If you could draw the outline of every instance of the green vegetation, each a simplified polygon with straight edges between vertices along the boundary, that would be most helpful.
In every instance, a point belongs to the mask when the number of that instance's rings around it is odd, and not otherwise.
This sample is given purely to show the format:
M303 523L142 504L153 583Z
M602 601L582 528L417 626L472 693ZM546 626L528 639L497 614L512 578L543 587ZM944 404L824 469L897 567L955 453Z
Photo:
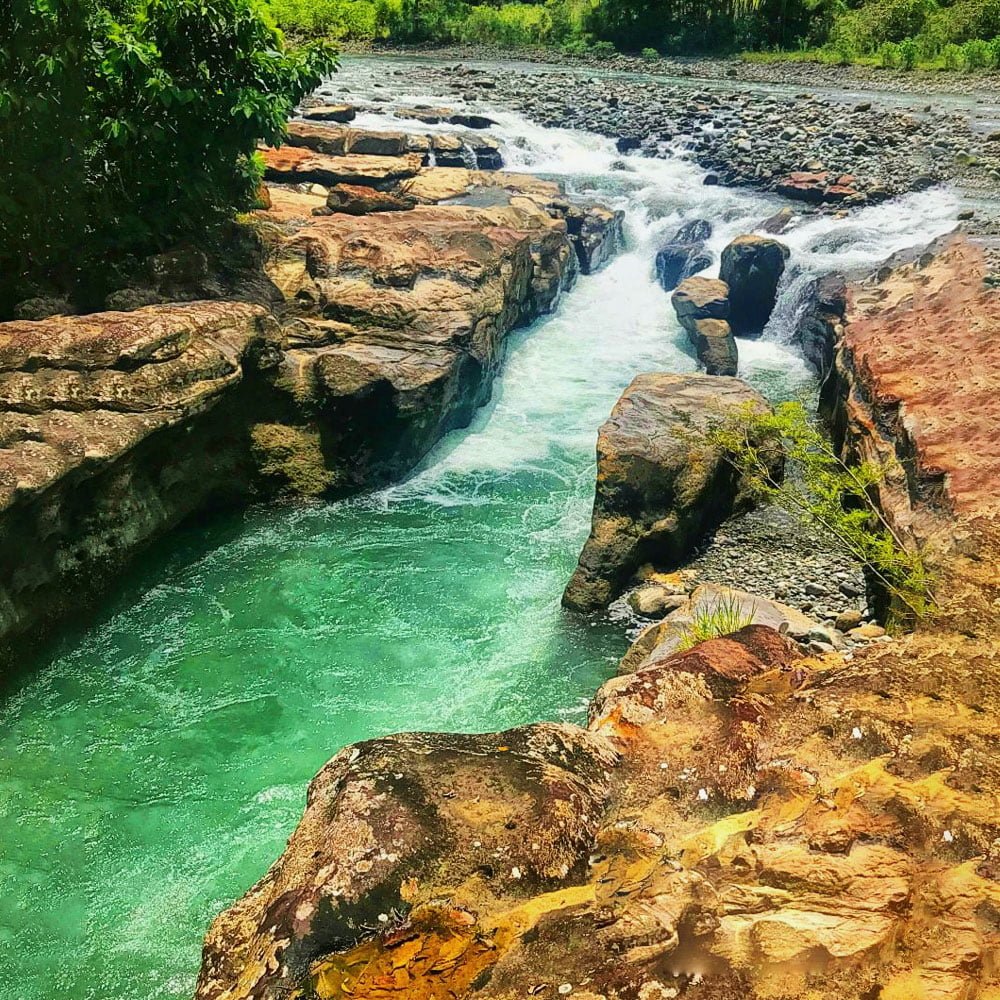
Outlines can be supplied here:
M803 404L792 402L778 405L774 413L763 413L748 405L716 427L714 438L760 500L775 502L792 513L819 526L865 567L867 575L887 598L891 623L907 626L931 613L934 603L931 578L922 550L882 515L875 498L879 487L885 482L887 469L870 461L851 466L841 460L820 430L810 422ZM780 483L769 475L767 456L775 441L780 441L786 454L786 475Z
M678 648L682 650L691 648L701 642L732 634L752 624L754 619L754 611L745 612L738 598L732 595L725 595L695 609L692 622L686 628Z
M650 62L664 54L745 52L749 60L803 60L840 63L860 62L905 70L917 67L979 70L1000 67L1000 0L790 0L716 0L713 4L688 0L542 0L538 2L503 3L456 0L265 0L280 27L296 36L366 41L387 40L404 43L467 43L515 48L558 47L570 54L611 55L618 51L637 53Z
M87 305L98 303L107 289L142 257L189 239L200 239L254 201L263 170L254 151L258 140L280 144L289 112L336 65L333 50L322 44L291 51L258 0L12 0L0 34L0 163L4 163L5 183L0 195L0 314L7 314L18 299L57 290Z

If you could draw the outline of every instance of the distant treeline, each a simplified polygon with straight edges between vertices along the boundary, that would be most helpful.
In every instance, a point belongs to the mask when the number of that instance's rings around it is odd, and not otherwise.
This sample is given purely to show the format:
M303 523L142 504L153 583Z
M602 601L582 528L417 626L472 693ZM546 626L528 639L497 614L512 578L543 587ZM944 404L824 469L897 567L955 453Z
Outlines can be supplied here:
M866 61L904 68L925 64L955 69L976 69L1000 64L1000 0L868 0L582 0L544 0L540 2L496 3L459 0L265 0L280 27L296 35L352 40L387 40L403 43L484 44L515 48L539 46L610 55L617 51L647 55L749 52L799 52L843 62Z

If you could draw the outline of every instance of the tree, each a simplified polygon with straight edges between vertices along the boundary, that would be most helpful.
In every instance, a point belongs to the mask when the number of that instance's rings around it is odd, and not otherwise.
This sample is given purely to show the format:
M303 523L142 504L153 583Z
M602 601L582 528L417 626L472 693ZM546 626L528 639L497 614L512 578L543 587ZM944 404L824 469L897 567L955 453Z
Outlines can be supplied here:
M12 165L7 189L0 197L0 309L8 311L13 300L36 287L54 285L89 304L100 297L107 269L187 239L200 239L221 221L251 206L262 175L254 145L260 140L279 145L292 107L337 65L333 51L323 44L291 50L255 0L9 0L13 10L0 38L0 162Z

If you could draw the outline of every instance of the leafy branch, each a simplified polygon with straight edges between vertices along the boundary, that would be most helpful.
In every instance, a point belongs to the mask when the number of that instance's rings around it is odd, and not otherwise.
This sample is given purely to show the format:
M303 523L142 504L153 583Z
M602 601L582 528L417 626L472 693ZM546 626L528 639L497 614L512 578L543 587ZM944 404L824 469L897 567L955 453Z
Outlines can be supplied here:
M868 461L853 466L844 462L818 427L809 420L805 407L799 402L782 403L772 412L763 412L752 406L741 407L713 428L712 438L756 500L772 502L802 519L821 527L841 548L862 564L870 578L891 598L893 618L902 625L924 618L934 607L933 581L922 549L888 520L877 503L877 490L886 482L886 465ZM786 474L780 481L772 475L773 462L767 460L779 442L786 456Z

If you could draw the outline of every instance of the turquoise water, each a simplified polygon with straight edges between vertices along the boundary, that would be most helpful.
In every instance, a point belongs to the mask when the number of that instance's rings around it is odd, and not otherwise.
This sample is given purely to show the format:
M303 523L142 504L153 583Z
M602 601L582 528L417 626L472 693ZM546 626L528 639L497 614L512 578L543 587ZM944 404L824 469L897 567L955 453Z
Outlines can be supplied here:
M695 212L716 220L718 246L769 214L772 206L753 196L704 188L696 171L679 161L638 161L628 173L611 168L618 155L606 140L536 128L512 116L498 114L513 164L565 177L573 188L607 197L628 212L629 250L599 274L582 280L555 313L518 337L492 403L470 429L450 435L408 483L352 502L257 509L189 527L146 556L91 627L68 636L0 705L0 996L28 1000L135 1000L190 997L205 928L213 915L246 890L278 855L301 813L307 781L345 743L405 729L487 730L543 719L583 720L586 699L614 667L626 644L621 625L588 623L564 612L558 602L587 532L593 493L595 432L632 375L652 369L691 370L694 366L665 296L650 277L657 243ZM792 241L804 259L818 245L822 266L831 254L876 255L904 240L899 208L869 219L836 251L821 250L827 220L802 228ZM804 366L777 337L741 347L744 375L772 395L788 395L809 381Z

